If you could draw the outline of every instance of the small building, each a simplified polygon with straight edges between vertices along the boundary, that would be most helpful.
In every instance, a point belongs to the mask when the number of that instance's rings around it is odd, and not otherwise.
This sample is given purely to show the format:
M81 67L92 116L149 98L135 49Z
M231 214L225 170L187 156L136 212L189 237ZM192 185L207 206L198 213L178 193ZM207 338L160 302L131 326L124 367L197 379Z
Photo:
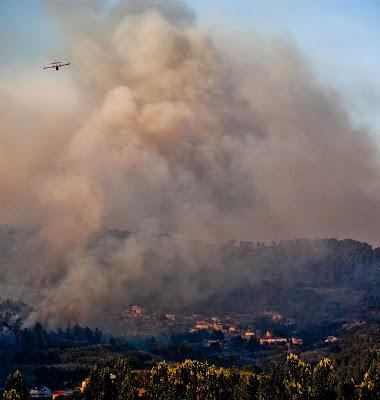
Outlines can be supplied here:
M209 324L207 322L203 321L197 321L195 327L196 330L207 330L209 328Z
M269 330L267 330L264 336L262 336L259 340L260 344L263 345L267 344L271 345L276 344L287 344L287 339L285 338L277 337L273 336Z
M132 305L130 309L131 314L134 316L139 316L143 315L144 310L143 309L141 306L137 305Z
M329 344L338 341L338 338L335 336L328 336L325 340L324 342Z
M220 340L208 339L203 342L203 347L209 348L217 345L221 346L223 344Z
M52 399L53 397L52 391L48 388L45 386L34 386L30 391L30 398L33 399Z
M176 319L175 315L173 314L165 314L165 318L166 320L175 321Z
M64 390L58 390L52 393L52 398L53 400L58 399L63 399L70 396L74 393L74 390L70 389L66 389Z
M297 338L293 337L290 339L290 343L295 346L302 346L303 344L303 339L301 338Z
M251 339L251 338L255 337L255 333L251 331L248 331L244 333L244 337L247 339Z

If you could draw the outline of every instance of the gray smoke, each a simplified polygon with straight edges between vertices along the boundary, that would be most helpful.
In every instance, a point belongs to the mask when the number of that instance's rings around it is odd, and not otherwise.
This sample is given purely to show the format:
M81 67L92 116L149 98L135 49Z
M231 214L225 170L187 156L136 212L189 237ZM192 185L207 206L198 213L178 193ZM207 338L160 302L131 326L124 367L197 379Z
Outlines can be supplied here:
M377 222L380 216L380 173L375 146L367 132L354 128L337 93L316 80L308 64L290 42L252 37L235 37L222 44L197 26L194 12L181 1L126 0L110 9L102 0L48 0L45 10L59 37L58 52L72 60L73 76L66 80L62 74L47 78L45 74L28 75L17 82L8 80L0 91L0 132L2 143L0 150L0 218L7 223L38 228L38 239L43 247L43 261L25 256L7 279L8 284L21 278L28 283L49 282L33 317L55 325L69 321L88 322L95 318L99 306L121 304L134 297L137 288L153 295L160 292L160 280L172 276L174 282L162 296L172 300L180 289L185 293L184 300L208 295L208 290L201 289L202 272L197 282L189 282L177 276L173 260L194 270L209 253L173 239L157 246L146 240L131 238L113 252L107 249L107 262L86 247L89 237L104 227L127 227L143 232L168 232L174 237L219 242L233 238L265 241L298 237L350 237L378 243ZM160 256L154 259L147 258L151 245ZM255 279L257 273L252 268L249 279ZM226 276L217 276L222 283Z

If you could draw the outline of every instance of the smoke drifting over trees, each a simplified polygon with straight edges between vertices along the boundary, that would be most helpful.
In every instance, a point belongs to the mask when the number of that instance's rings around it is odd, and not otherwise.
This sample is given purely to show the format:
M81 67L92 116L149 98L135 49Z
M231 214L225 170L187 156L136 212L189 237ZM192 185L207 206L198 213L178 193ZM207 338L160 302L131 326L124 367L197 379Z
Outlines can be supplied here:
M366 131L355 130L336 93L320 84L314 77L309 65L290 43L256 37L235 37L222 44L197 26L195 13L181 1L126 0L109 9L103 1L48 0L45 10L59 37L59 52L71 58L74 76L35 74L4 82L0 91L0 136L1 221L33 228L27 245L45 255L42 260L31 257L28 248L23 249L24 260L6 274L6 284L19 279L28 283L48 282L50 286L37 309L38 316L55 324L66 320L85 320L94 314L95 302L115 304L128 297L128 282L145 282L144 291L166 276L168 259L199 266L206 255L177 240L161 248L162 258L147 264L144 242L127 239L122 249L117 248L105 266L87 245L89 237L104 227L125 227L147 232L168 232L173 235L213 242L231 239L275 240L299 237L349 237L376 243L380 213L380 172L375 147ZM174 287L165 296L176 296ZM186 282L190 294L193 283Z

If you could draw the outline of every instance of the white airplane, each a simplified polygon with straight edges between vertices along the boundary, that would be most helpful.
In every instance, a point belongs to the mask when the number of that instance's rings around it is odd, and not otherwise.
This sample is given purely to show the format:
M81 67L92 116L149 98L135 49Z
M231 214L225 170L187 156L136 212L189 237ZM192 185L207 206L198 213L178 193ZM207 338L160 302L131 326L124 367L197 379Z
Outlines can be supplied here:
M53 62L52 61L51 65L42 68L45 70L46 69L55 69L57 71L62 67L66 66L70 66L72 64L70 63Z

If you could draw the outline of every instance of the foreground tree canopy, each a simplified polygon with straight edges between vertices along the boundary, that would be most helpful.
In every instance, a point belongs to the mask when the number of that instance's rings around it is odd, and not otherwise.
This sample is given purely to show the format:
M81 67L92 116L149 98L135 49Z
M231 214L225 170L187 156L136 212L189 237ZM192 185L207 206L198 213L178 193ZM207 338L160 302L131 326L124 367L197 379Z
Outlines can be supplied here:
M380 396L380 365L376 360L365 374L361 382L356 383L352 380L345 382L338 381L336 373L330 359L325 358L313 367L299 359L297 355L289 354L283 368L273 363L265 373L259 373L240 371L236 368L222 368L203 362L187 360L179 364L170 365L165 362L160 362L149 371L137 372L131 370L126 360L121 359L112 367L100 368L94 367L83 390L75 392L71 397L72 400L131 400L141 398L152 400L302 400L378 400ZM29 392L20 372L17 371L8 378L6 385L6 390L3 396L3 400L22 400L28 398Z

